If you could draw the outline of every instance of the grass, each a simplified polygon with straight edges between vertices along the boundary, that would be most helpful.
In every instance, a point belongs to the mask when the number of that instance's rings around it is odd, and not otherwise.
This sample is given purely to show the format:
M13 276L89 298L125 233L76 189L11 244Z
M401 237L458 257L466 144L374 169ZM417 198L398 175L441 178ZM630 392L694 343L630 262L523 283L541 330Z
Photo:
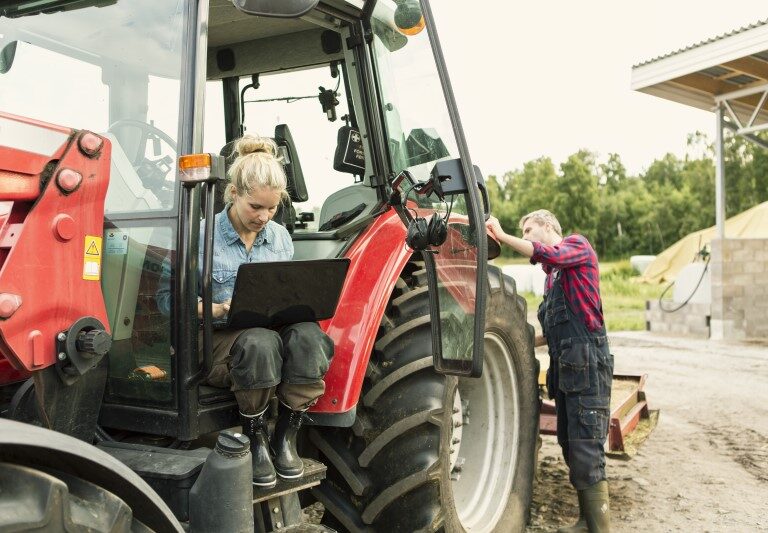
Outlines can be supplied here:
M637 282L633 279L636 275L630 265L628 260L612 262L601 262L600 267L600 286L606 324L608 331L628 331L645 329L645 306L647 300L658 299L664 288L664 285L651 285ZM529 321L536 321L535 312L542 298L532 293L521 293L528 303L529 315ZM526 264L526 260L500 258L493 261L498 266L509 264Z

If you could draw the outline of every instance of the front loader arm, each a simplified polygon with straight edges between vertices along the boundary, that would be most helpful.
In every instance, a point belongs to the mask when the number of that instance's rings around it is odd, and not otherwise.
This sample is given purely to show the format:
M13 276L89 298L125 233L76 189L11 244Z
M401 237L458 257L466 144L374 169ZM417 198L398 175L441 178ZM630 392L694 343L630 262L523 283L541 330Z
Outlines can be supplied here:
M80 375L96 362L97 357L77 358L97 346L92 356L109 345L109 327L100 283L104 203L109 179L111 146L108 140L86 131L74 130L23 118L0 112L0 354L17 371L37 371L58 363L71 365L71 375ZM0 377L0 384L12 380L8 369ZM79 336L67 340L67 333Z

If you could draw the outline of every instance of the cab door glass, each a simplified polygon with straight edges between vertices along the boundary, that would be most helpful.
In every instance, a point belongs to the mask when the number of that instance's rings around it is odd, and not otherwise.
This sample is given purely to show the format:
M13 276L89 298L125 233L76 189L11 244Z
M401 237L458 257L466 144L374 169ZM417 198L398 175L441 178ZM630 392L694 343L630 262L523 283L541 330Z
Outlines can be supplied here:
M175 262L174 229L171 219L148 224L118 223L105 229L103 251L104 255L102 289L113 341L109 356L109 373L105 401L110 402L140 404L166 407L174 404L173 386L174 364L172 344L169 334L173 311L171 303L172 286L171 265Z
M0 52L14 46L15 53L12 58L7 53L0 69L0 106L15 114L77 129L87 129L109 138L112 144L110 182L105 203L105 214L125 219L136 214L172 210L175 202L175 171L181 85L184 3L177 0L96 0L91 2L29 2L24 16L12 17L0 16Z
M374 61L380 88L380 97L387 137L391 165L394 175L407 169L417 182L427 181L436 161L461 157L434 58L427 28L414 35L405 35L394 27L392 9L388 4L378 3L372 20ZM409 199L416 215L426 217L451 215L448 227L448 237L444 244L432 248L438 253L430 255L434 260L436 290L431 292L437 299L441 359L458 362L458 368L469 368L473 359L477 293L477 274L479 255L477 245L477 228L469 221L466 195L457 195L442 202L433 196L416 196L407 182L401 185L405 194L412 190Z

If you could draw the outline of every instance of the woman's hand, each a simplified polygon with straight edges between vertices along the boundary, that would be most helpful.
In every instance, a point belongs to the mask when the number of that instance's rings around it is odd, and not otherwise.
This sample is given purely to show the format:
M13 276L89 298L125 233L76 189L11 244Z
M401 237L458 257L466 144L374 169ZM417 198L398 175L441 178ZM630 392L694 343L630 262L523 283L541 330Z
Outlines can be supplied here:
M221 303L213 303L212 308L212 312L213 318L217 319L224 318L228 315L230 309L231 299Z
M534 346L537 347L546 345L547 343L546 337L542 335L536 335L534 339Z
M230 309L231 299L221 303L212 303L212 316L214 319L218 319L225 318L228 314ZM201 319L203 318L203 312L202 301L198 305L198 318Z

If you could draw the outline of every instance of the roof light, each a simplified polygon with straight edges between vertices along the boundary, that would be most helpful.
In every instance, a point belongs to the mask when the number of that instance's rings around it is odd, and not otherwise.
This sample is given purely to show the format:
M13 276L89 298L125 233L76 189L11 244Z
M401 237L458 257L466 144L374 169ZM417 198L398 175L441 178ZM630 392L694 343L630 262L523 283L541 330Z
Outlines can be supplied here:
M425 26L425 21L418 0L396 0L397 6L394 15L394 22L400 32L408 36L414 36L421 32Z

